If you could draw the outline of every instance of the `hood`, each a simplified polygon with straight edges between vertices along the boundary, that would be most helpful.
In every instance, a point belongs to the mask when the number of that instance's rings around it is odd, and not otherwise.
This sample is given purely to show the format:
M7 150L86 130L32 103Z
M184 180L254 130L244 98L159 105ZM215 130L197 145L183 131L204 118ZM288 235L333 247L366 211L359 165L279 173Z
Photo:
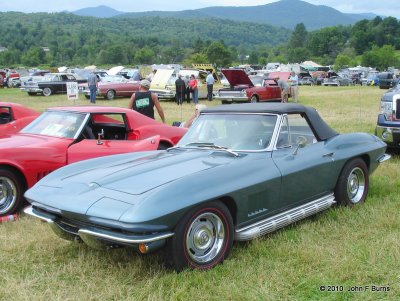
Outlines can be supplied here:
M113 67L107 71L107 74L110 75L115 75L126 67L122 66L116 66L114 67Z
M16 134L8 138L0 139L0 150L20 148L27 147L27 148L36 147L46 146L52 142L57 141L64 140L67 144L71 143L71 139L66 139L51 137L37 135L21 134Z
M53 172L44 178L26 192L25 197L33 204L51 211L59 211L72 212L110 218L117 218L130 207L137 205L155 192L160 186L172 184L185 176L185 185L195 183L198 173L231 163L236 158L223 153L204 150L173 150L158 152L132 153L105 157L83 161L63 167Z
M247 74L243 70L239 69L224 69L220 71L224 74L224 75L228 81L231 86L246 85L249 87L253 87L254 86Z
M127 154L107 157L85 161L83 169L76 164L76 168L72 164L55 172L56 176L51 175L40 181L40 185L55 187L79 186L83 184L88 187L99 187L132 195L140 195L181 178L190 176L196 173L230 163L234 158L230 156L220 155L213 155L214 151L200 150L189 150L185 151L175 150L170 151L156 152L150 152L143 156L134 156L132 160L132 154Z
M290 72L278 71L274 72L269 72L267 76L269 78L275 78L277 77L281 79L286 81L288 80L290 76Z
M170 78L174 72L174 69L158 69L151 82L150 89L153 90L161 89L165 89L166 85L167 85Z

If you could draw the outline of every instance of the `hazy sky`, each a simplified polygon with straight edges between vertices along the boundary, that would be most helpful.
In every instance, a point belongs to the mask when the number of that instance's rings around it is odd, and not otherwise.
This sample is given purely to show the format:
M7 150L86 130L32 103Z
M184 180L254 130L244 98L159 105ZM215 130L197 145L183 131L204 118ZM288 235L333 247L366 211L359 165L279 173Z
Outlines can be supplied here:
M195 1L181 0L168 1L164 0L130 1L124 0L37 0L12 1L9 0L5 1L1 1L0 11L42 12L49 12L72 11L84 8L105 5L124 12L133 12L157 10L168 11L191 9L213 6L248 6L261 5L269 3L276 2L276 0L197 0ZM342 12L349 13L366 13L370 12L384 16L393 16L400 19L400 0L383 0L379 1L375 0L306 0L306 2L317 5L324 5L332 7Z

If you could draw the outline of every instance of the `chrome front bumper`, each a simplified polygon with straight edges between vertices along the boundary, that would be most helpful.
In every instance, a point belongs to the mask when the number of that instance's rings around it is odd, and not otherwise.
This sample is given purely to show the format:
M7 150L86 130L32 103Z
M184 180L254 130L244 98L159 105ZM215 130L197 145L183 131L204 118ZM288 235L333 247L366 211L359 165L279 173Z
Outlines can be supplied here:
M248 102L249 100L247 96L229 96L219 95L217 94L213 97L216 99L223 100L229 102Z
M25 213L48 223L55 234L63 239L75 241L77 240L81 240L91 247L97 249L102 249L114 246L130 246L135 247L141 244L163 246L166 239L174 235L174 232L157 233L145 235L140 235L120 233L110 230L100 229L92 227L80 228L76 232L71 230L62 223L58 222L56 217L34 210L32 206L30 206L24 209Z
M376 129L376 135L386 143L392 146L400 147L400 128L394 127L377 126Z

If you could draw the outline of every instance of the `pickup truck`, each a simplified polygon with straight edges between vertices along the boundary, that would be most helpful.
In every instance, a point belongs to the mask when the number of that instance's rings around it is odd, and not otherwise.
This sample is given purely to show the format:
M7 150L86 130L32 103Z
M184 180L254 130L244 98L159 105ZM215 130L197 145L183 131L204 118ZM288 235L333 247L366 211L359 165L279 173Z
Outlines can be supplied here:
M393 87L397 85L398 80L394 74L395 73L387 72L383 72L378 74L379 82L379 88L382 89L388 89Z
M382 139L388 146L388 148L400 148L400 85L398 84L397 86L391 89L384 94L381 99L380 106L380 112L378 116L377 125L375 131L375 135Z

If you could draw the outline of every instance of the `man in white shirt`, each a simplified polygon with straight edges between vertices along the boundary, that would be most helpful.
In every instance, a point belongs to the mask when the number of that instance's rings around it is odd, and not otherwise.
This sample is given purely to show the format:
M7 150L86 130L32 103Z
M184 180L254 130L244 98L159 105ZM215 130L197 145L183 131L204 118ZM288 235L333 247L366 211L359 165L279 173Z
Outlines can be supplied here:
M215 82L215 80L211 72L207 71L208 74L206 78L207 88L207 97L209 101L212 101L213 97L213 86Z
M288 80L288 82L290 85L291 96L293 99L293 101L297 103L298 101L298 93L299 95L298 84L299 83L298 76L294 73L296 72L292 71L290 76Z

